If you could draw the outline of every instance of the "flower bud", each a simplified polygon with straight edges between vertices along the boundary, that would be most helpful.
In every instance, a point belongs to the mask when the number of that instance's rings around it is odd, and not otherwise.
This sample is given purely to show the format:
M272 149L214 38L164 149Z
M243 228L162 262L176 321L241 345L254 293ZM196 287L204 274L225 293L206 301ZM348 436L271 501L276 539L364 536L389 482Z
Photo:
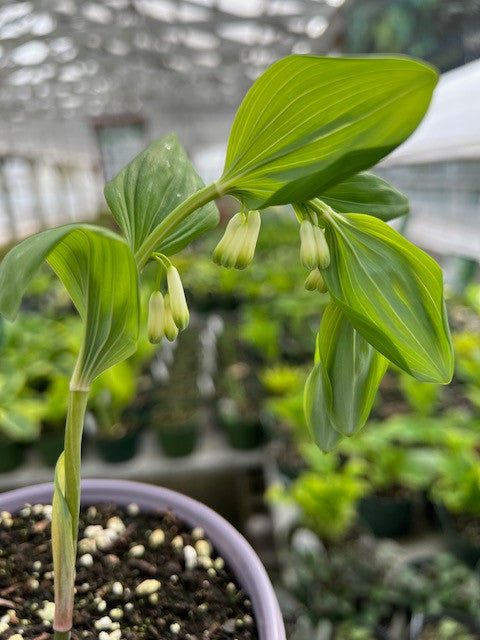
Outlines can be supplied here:
M248 225L244 222L235 233L224 254L222 262L222 266L229 268L236 268L239 260L239 256L248 236Z
M314 234L312 223L306 219L301 222L300 229L300 239L301 243L300 252L300 258L303 265L310 270L314 269L317 265L317 245Z
M236 257L234 267L238 269L245 269L253 260L261 224L261 219L259 211L249 211L247 214L247 218L244 224L246 231L241 243L240 249Z
M147 329L149 343L156 344L160 343L164 335L164 320L165 310L164 299L160 291L154 291L151 295L149 301Z
M177 269L172 265L170 265L167 270L167 284L171 310L173 319L175 324L180 330L184 330L188 326L189 320L189 312L182 283Z
M243 213L239 212L230 219L226 227L224 234L214 250L213 257L213 261L217 264L225 266L224 264L225 256L228 252L229 245L231 244L235 237L237 230L243 225L244 221Z
M260 228L261 220L259 211L250 211L245 215L241 212L232 217L226 228L224 236L218 244L213 254L213 258L216 263L228 268L244 269L250 264L253 258Z
M319 269L324 269L328 267L330 263L330 254L328 245L326 241L325 234L324 230L317 226L313 226L313 234L315 241L316 247L317 261L317 265Z
M305 282L305 288L310 291L314 291L317 290L323 293L327 292L327 288L323 277L319 269L315 267L315 269L311 271L307 278Z
M164 323L164 332L165 336L169 341L173 342L177 337L178 333L178 329L174 321L171 308L170 298L168 292L165 297Z

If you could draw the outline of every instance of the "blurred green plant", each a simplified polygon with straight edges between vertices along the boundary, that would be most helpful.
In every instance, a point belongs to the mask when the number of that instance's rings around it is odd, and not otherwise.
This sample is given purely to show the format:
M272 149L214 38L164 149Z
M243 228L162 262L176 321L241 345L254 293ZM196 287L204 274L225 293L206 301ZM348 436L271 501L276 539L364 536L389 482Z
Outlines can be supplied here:
M300 508L302 521L304 525L312 530L324 541L329 543L341 541L351 530L356 521L357 515L356 506L359 499L367 491L367 484L360 475L361 465L356 461L350 461L339 468L335 456L323 456L318 458L316 469L303 472L288 488L278 485L271 486L267 493L267 499L273 502L283 502L293 504Z
M8 372L0 371L0 441L4 440L14 442L29 442L34 440L38 437L42 412L42 405L25 387L26 378L20 371Z
M443 457L438 471L439 476L431 492L434 501L445 506L449 512L456 515L467 514L474 516L480 516L480 461L477 450L468 448L464 445L460 448L450 449Z
M267 394L271 394L277 396L284 396L296 391L303 389L305 378L304 372L301 368L280 364L278 365L269 367L264 369L260 375L260 379L264 387Z
M432 415L439 403L442 388L439 384L419 381L401 371L399 373L399 386L411 410L423 416L427 416Z
M394 544L380 545L371 538L362 538L347 545L326 550L311 531L299 530L293 536L283 575L283 589L279 590L280 599L285 589L285 610L291 611L294 618L303 621L293 637L303 640L313 637L316 629L324 629L325 623L334 625L333 638L337 638L339 634L349 634L358 628L359 638L368 637L374 627L388 628L395 614L410 616L414 614L439 615L452 611L477 618L480 601L480 581L478 575L448 553L441 553L420 561L411 563L399 562L399 550ZM339 635L350 640L354 635Z
M478 574L448 553L442 552L416 562L401 564L394 569L391 578L397 584L398 588L404 595L402 599L410 611L425 614L440 614L450 611L466 613L476 618L480 604L480 580Z
M437 448L418 443L419 435L417 428L418 422L410 423L411 433L415 443L409 442L409 446L405 446L408 435L402 443L396 439L396 432L402 434L402 427L409 423L401 418L384 424L372 424L355 439L344 440L340 446L340 452L346 455L348 459L362 461L362 474L368 484L370 493L388 493L402 488L412 491L426 490L430 488L438 472L438 467L443 457L442 452Z
M466 383L466 395L479 413L480 411L480 332L464 331L453 335L453 340L456 358L456 369L457 375Z
M95 418L99 434L103 437L114 437L120 433L124 433L127 426L122 421L124 409L132 402L136 390L137 372L128 358L103 372L91 385L90 408Z
M475 640L479 635L475 632L470 632L467 626L456 620L446 617L437 622L428 622L418 637L418 640Z

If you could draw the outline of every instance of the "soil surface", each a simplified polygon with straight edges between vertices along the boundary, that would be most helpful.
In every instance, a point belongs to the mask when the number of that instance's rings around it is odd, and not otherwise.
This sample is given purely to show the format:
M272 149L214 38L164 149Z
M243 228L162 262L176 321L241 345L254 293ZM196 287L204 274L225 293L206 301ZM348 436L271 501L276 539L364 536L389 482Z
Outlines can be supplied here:
M250 599L239 587L232 573L215 551L201 528L190 530L171 513L142 514L135 504L123 509L112 505L99 505L82 511L80 523L73 640L258 640ZM50 545L50 528L51 506L34 505L25 507L19 515L0 514L0 640L5 640L18 633L28 640L49 640L52 636L53 570Z

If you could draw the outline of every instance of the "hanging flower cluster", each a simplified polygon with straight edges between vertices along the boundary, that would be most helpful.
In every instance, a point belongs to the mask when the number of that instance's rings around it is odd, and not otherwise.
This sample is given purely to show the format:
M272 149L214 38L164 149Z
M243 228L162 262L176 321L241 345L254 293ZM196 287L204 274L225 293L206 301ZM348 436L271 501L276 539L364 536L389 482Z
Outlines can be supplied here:
M178 334L179 330L183 330L188 326L190 317L183 287L180 276L177 270L164 255L157 254L155 257L163 269L166 269L166 276L168 292L164 296L160 290L155 291L151 294L149 302L147 331L149 341L154 344L159 344L164 336L170 341L174 341Z

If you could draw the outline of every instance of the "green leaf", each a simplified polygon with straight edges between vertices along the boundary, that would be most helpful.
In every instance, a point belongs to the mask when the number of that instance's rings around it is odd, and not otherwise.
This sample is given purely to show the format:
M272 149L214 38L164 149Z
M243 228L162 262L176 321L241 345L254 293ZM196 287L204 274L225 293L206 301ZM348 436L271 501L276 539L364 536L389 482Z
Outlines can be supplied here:
M386 221L405 215L409 212L409 205L407 197L395 189L386 181L368 172L361 172L347 179L322 193L321 199L336 211L343 213L364 213Z
M139 298L137 269L132 252L124 240L118 236L108 235L87 229L80 228L73 231L54 247L48 257L48 261L66 287L84 322L85 332L77 366L80 378L87 386L104 371L125 359L135 351L139 328Z
M105 196L114 217L122 229L133 252L136 253L144 241L166 216L189 196L204 186L175 135L171 134L152 143L119 172L105 187ZM177 226L161 245L156 250L168 255L178 252L196 237L218 224L218 211L214 203L210 203L200 208Z
M322 361L318 361L314 366L306 381L304 392L304 411L307 425L314 441L324 452L328 452L334 449L343 437L335 428L330 418L331 409L333 401L331 384L324 365Z
M10 319L14 318L19 309L22 297L30 281L44 260L47 259L65 285L84 322L84 336L77 369L87 387L93 379L107 368L129 356L135 350L138 333L138 279L136 266L132 253L124 240L115 234L99 227L75 224L45 231L26 239L9 252L0 266L0 312Z
M30 282L55 245L73 230L79 228L79 224L70 224L33 235L17 245L6 255L0 266L0 313L13 322L17 314L24 294Z
M247 94L238 111L231 130L223 176L218 183L218 189L240 197L251 210L273 205L307 201L348 177L372 166L406 139L418 125L426 111L437 79L437 72L431 66L406 58L328 58L294 55L276 62L257 80Z
M316 362L307 382L305 390L305 412L308 425L318 445L325 451L333 449L342 436L351 436L364 426L370 412L377 389L388 365L387 360L370 345L355 329L340 309L333 303L329 303L324 312L317 340Z
M322 272L330 294L357 330L372 346L402 369L420 380L445 383L450 381L453 371L453 352L443 296L443 285L441 269L432 258L412 244L381 220L363 214L349 214L345 216L334 214L324 218L326 225L326 236L331 256L330 266Z
M355 329L339 307L330 302L324 312L318 339L318 356L322 361L329 378L332 391L332 405L329 413L331 420L337 431L346 436L350 436L364 426L370 412L377 389L388 365L388 361L365 340Z
M72 517L65 498L65 454L62 453L57 463L55 471L54 494L52 508L52 553L56 569L54 578L55 582L54 588L55 596L55 617L54 628L58 631L70 631L73 611L76 551L72 527Z

